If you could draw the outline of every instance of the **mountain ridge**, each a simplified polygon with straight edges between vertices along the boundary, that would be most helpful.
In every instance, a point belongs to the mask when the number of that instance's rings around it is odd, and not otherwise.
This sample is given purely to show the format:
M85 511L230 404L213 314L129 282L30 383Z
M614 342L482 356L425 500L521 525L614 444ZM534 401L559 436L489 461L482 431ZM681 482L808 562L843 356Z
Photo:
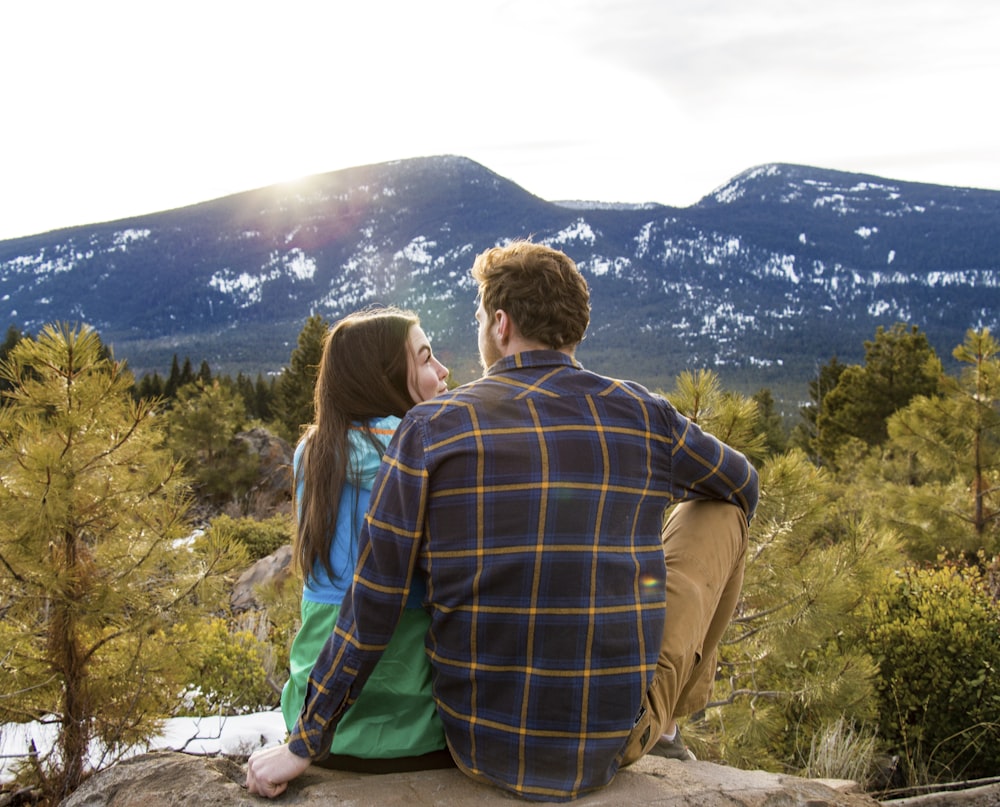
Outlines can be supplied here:
M1000 289L1000 192L931 185L776 162L746 170L684 209L652 203L550 203L466 157L445 155L379 163L330 172L165 211L0 241L0 316L28 334L55 320L88 322L137 373L168 370L172 354L208 361L216 372L274 373L284 365L306 318L313 312L332 320L362 305L390 303L414 308L458 382L478 374L473 317L475 288L467 272L476 253L507 238L528 237L564 250L579 264L592 289L593 324L578 354L586 367L665 388L684 369L714 368L727 383L746 390L783 383L803 385L829 357L858 362L877 327L904 321L920 326L945 360L970 327L997 327Z

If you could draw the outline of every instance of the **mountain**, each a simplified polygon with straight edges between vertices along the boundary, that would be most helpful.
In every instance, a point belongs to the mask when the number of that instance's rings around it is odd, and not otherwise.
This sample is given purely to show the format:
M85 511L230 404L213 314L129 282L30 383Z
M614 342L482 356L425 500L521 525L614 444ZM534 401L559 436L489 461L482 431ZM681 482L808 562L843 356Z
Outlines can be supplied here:
M765 165L745 172L688 208L545 201L467 158L443 156L368 165L242 193L176 210L0 241L0 319L31 334L50 321L88 322L138 374L168 371L173 355L208 361L214 372L275 373L285 365L306 318L316 312L330 320L372 303L395 303L418 311L439 355L461 382L477 375L474 285L467 274L476 253L505 239L528 237L564 250L577 261L592 288L592 327L577 356L589 368L667 389L683 369L714 368L728 386L752 392L763 386L804 385L834 355L846 363L863 361L863 342L899 320L920 326L945 361L970 327L996 327L1000 305L1000 192L920 184L788 164Z

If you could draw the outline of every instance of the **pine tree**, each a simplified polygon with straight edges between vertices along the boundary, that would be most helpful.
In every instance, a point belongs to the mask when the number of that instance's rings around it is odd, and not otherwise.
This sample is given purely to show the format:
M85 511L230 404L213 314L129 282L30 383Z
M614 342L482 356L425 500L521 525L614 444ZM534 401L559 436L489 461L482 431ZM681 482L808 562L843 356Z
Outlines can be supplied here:
M181 370L177 354L174 354L172 360L171 367L164 389L164 396L169 400L175 399L178 388L181 384Z
M12 325L8 327L4 342L0 346L0 362L6 359L8 354L21 339L23 335L16 326ZM10 383L0 378L0 395L10 388ZM0 401L1 406L3 401Z
M781 415L777 410L771 389L763 388L753 395L753 400L757 404L759 421L766 437L766 448L768 455L781 453L787 448L788 438Z
M0 722L48 721L57 724L57 742L52 754L32 759L30 773L53 804L73 790L86 774L88 753L96 748L112 760L130 746L149 737L187 679L184 655L170 639L175 626L190 625L221 598L222 576L242 560L238 550L223 539L189 550L182 542L191 532L186 516L190 496L176 461L163 445L159 424L147 402L132 398L133 379L121 364L109 359L93 329L47 325L36 339L25 338L11 351L0 372L12 387L0 412L0 694Z
M888 437L886 421L892 414L905 406L916 396L935 394L941 375L941 364L925 335L915 325L908 328L902 323L896 323L889 331L879 326L874 340L865 342L865 364L848 366L840 375L835 388L824 396L817 418L817 433L814 443L817 452L825 463L838 468L837 454L853 439L868 447L881 446Z
M258 373L254 386L254 393L253 406L249 407L256 417L263 421L269 421L273 416L274 403L275 395L275 379L265 380L262 374Z
M681 413L724 442L742 452L752 460L762 458L766 452L766 436L762 428L758 405L752 398L723 391L717 375L713 371L700 370L695 372L685 371L678 376L673 390L666 396Z
M260 418L255 409L254 387L252 381L245 375L242 372L238 372L234 385L235 390L242 399L248 416L252 418Z
M213 376L209 364L207 360L203 360L200 365L199 370L194 380L204 385L208 385L212 383Z
M831 531L837 493L829 474L812 464L802 451L791 451L757 463L761 481L761 501L750 527L750 540L741 602L719 650L719 670L713 700L701 721L690 723L684 737L702 751L738 766L787 771L802 771L814 736L846 717L859 725L875 717L874 665L867 652L844 641L846 629L861 622L861 611L869 586L895 560L895 535L851 514L842 519L840 532ZM766 452L765 424L755 401L722 390L713 372L683 373L669 399L684 414L696 420L702 428L758 461Z
M819 462L815 446L815 440L817 433L817 421L823 410L823 400L828 393L835 389L841 375L847 366L841 363L835 355L827 363L818 369L817 374L808 384L810 402L800 408L800 422L795 426L789 442L791 447L802 449L815 463Z
M890 440L880 462L880 483L886 488L889 504L883 515L905 534L912 557L932 561L941 550L976 554L980 549L992 554L1000 550L1000 346L987 329L968 332L964 343L953 351L954 357L964 365L958 377L944 376L939 396L919 396L888 420Z
M856 729L872 725L876 713L875 666L867 651L851 640L862 630L865 598L887 568L900 563L896 534L877 525L843 501L829 473L813 465L799 449L769 458L760 468L762 498L750 527L750 541L742 600L720 650L720 671L707 721L715 732L721 755L730 765L802 773L814 738L844 719Z
M134 389L133 393L135 397L147 399L158 399L163 397L164 393L164 382L157 372L144 375Z
M190 357L185 357L178 380L178 389L192 383L197 379L191 362Z
M242 396L229 384L216 381L204 386L199 381L179 388L174 406L165 416L169 445L177 457L188 462L191 474L200 497L219 503L241 498L257 478L259 460L248 451L246 444L233 438L246 426L246 409Z
M310 315L298 337L296 348L292 351L289 366L285 368L277 383L275 391L274 413L282 428L282 436L293 442L297 441L304 427L314 421L314 400L315 386L324 343L330 324L319 315Z

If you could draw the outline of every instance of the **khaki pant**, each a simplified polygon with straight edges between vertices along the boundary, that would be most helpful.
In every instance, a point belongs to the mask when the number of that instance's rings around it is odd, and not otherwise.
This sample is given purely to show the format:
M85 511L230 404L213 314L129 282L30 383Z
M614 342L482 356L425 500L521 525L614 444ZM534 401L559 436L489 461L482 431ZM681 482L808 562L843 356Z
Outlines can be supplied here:
M704 708L710 698L716 670L716 648L734 613L742 587L748 537L747 521L741 508L723 502L699 500L679 504L670 514L662 533L666 566L666 621L657 668L644 700L644 708L627 741L622 766L635 762L653 746L668 725L677 717L692 714Z

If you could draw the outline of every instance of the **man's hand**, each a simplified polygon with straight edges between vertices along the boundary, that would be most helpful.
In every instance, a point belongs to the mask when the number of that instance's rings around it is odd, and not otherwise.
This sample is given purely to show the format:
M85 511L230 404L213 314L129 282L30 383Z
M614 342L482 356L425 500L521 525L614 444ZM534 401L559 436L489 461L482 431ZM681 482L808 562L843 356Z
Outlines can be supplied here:
M286 790L288 782L302 774L311 765L311 760L293 754L287 744L255 751L248 760L246 786L250 794L256 794L271 798L277 797Z

